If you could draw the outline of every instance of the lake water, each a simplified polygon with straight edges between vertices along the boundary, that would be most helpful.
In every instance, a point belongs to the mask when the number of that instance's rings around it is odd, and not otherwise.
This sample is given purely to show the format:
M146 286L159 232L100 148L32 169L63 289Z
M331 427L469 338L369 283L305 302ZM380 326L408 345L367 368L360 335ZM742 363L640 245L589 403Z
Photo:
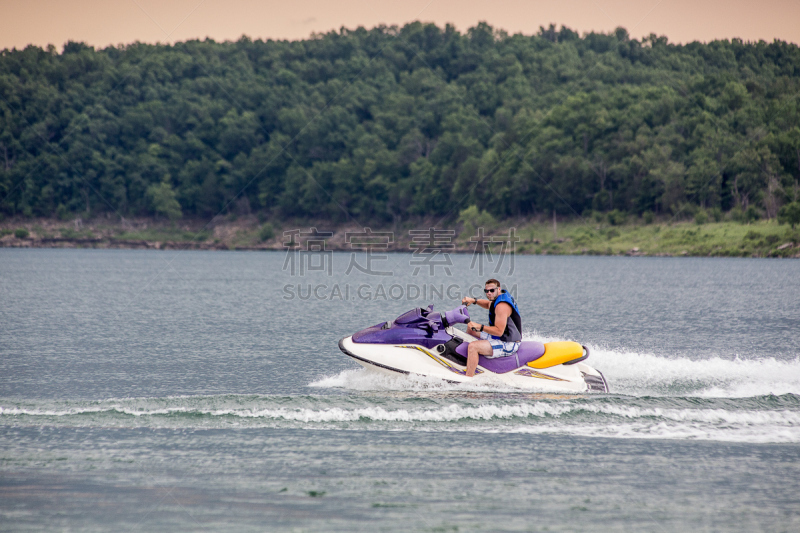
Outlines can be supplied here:
M0 249L0 530L194 531L203 529L277 531L799 531L800 524L800 262L792 260L525 256L507 260L498 273L467 255L452 256L452 265L425 266L414 276L415 257L394 253L372 265L392 276L373 276L351 269L349 253L289 258L283 253ZM610 394L578 395L532 393L489 386L459 386L411 376L384 377L363 370L338 350L339 338L431 302L440 312L454 307L471 287L476 295L487 277L498 277L517 294L528 339L573 339L593 349L588 362L607 376ZM478 322L486 322L485 311L472 311Z

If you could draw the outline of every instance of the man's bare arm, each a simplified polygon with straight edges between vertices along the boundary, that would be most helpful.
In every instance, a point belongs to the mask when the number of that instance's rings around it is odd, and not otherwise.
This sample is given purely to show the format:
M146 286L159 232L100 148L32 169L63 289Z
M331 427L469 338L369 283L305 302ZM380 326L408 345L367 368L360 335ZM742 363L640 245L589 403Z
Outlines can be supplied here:
M484 299L478 299L470 297L466 297L462 298L462 305L470 305L475 304L485 309L489 309L490 305L491 305L491 301Z
M511 315L512 308L508 303L502 302L495 307L495 326L484 326L484 332L496 336L501 336L505 332L507 321Z
M500 336L505 332L507 321L511 315L512 308L507 302L502 302L496 307L495 316L495 325L493 326L484 325L482 331L495 336ZM473 328L477 330L481 329L481 325L472 321L467 324L468 328Z

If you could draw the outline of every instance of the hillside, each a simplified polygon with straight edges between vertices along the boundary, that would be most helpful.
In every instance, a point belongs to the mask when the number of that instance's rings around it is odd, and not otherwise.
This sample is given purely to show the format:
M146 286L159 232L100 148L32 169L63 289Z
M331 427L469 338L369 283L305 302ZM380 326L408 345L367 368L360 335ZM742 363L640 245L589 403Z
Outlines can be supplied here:
M800 199L800 51L795 44L730 41L673 45L664 36L633 40L622 27L614 33L579 35L567 28L543 28L536 36L510 35L482 24L460 34L454 28L415 23L403 27L344 30L297 42L240 40L236 42L190 41L169 46L138 44L96 50L78 42L46 49L4 50L0 55L0 214L9 217L168 217L260 216L277 221L293 217L310 217L340 223L394 225L423 216L453 221L469 206L479 206L497 219L561 216L591 218L596 213L692 218L699 210L717 210L736 219L776 218L782 205Z

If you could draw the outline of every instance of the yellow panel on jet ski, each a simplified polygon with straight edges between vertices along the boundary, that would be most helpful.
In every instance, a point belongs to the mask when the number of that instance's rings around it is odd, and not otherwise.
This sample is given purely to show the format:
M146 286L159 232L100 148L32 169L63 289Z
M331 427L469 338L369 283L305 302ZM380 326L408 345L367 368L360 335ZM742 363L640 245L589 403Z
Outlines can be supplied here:
M540 369L551 367L577 359L584 355L583 347L579 343L570 341L559 341L555 342L545 343L545 353L537 359L528 363L529 367Z

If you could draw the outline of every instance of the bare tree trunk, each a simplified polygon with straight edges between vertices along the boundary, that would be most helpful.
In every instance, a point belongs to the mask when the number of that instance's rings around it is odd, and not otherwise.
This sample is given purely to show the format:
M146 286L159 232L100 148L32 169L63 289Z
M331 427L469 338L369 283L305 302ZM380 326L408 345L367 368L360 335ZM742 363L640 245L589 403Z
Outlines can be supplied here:
M764 202L766 213L768 219L776 218L779 207L780 200L776 194L777 192L782 191L776 175L769 175L767 187L767 193Z

